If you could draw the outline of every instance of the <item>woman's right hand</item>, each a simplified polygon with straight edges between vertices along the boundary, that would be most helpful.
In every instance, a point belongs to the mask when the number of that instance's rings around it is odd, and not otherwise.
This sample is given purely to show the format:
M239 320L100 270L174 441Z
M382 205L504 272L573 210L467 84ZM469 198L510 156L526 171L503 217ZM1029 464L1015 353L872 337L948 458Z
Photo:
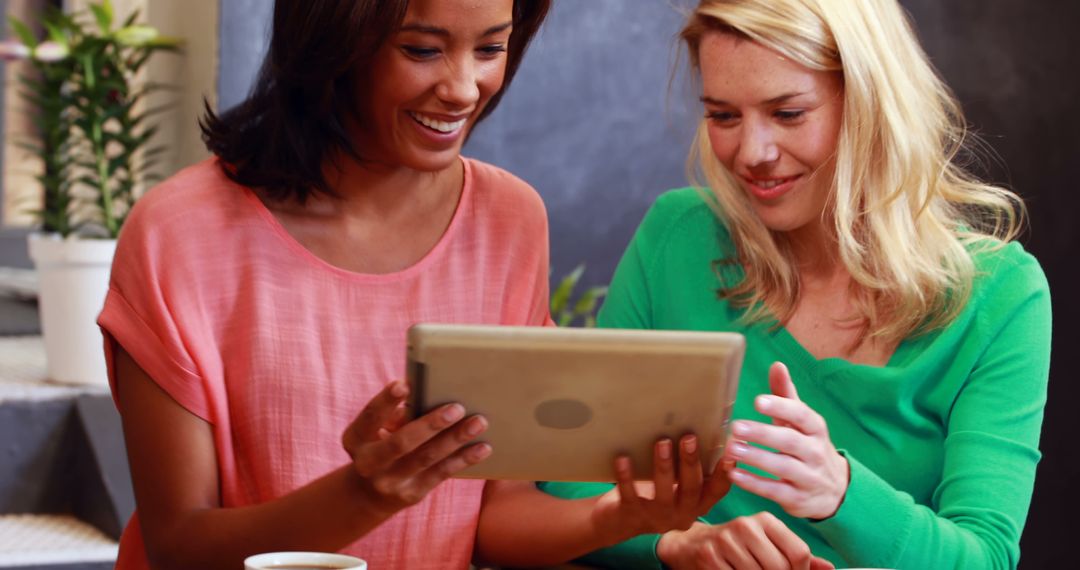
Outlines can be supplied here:
M465 417L464 407L455 403L444 405L413 421L405 422L406 410L404 404L409 391L405 382L395 381L388 385L368 403L342 435L342 445L352 459L354 470L365 493L370 499L374 508L386 517L418 502L437 485L459 471L488 457L493 449L487 443L469 443L487 429L487 420L481 416Z
M662 533L673 529L686 530L728 492L730 485L725 469L718 464L710 476L704 476L697 436L685 434L679 442L677 454L670 439L659 440L654 447L653 481L649 482L635 482L629 457L621 456L615 459L616 488L600 497L593 510L592 519L596 530L607 544L614 544L643 533ZM677 460L679 464L677 477L675 466Z
M784 570L788 569L807 570L830 570L835 567L825 559L814 557L806 543L771 513L761 512L754 515L741 517L720 525L711 525L697 522L687 531L671 531L664 534L657 545L657 554L661 561L675 570L685 569Z

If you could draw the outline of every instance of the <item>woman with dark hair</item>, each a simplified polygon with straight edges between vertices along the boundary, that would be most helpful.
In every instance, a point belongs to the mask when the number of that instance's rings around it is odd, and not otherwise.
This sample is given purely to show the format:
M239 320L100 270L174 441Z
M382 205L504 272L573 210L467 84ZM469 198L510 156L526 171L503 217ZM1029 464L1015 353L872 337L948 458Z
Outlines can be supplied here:
M452 403L411 422L404 418L404 371L406 330L420 321L522 325L549 324L547 224L542 203L532 187L501 169L459 156L473 126L494 109L549 8L549 0L321 0L277 0L270 49L253 92L243 104L219 116L209 111L203 123L204 138L216 157L186 169L147 194L133 211L118 245L109 295L100 318L114 395L122 417L138 510L121 539L118 568L239 568L250 553L289 550L343 551L365 558L372 568L466 568L475 550L497 562L541 563L565 559L643 532L685 528L727 490L726 480L702 481L697 453L673 453L669 441L657 463L659 498L641 499L622 468L623 494L572 502L547 497L528 484L446 479L493 453L489 445L475 442L487 422ZM559 533L530 528L531 521L559 523ZM675 492L674 461L689 485Z

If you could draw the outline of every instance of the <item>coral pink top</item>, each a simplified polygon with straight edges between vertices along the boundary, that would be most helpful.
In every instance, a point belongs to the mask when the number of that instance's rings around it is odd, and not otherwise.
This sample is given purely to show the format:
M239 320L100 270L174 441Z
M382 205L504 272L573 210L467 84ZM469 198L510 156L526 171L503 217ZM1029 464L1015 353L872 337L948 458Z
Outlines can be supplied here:
M465 158L463 193L449 227L435 247L413 266L393 274L359 274L336 268L313 255L292 238L251 191L226 179L214 158L184 170L142 197L126 223L115 256L109 293L100 319L110 371L117 342L182 407L213 425L223 508L250 505L282 496L349 462L340 444L341 433L361 409L387 382L404 376L406 329L417 322L543 325L549 322L547 219L541 200L529 185L501 169ZM448 480L414 507L404 510L342 551L364 558L373 569L467 568L472 554L483 481ZM148 568L136 514L123 533L117 569Z

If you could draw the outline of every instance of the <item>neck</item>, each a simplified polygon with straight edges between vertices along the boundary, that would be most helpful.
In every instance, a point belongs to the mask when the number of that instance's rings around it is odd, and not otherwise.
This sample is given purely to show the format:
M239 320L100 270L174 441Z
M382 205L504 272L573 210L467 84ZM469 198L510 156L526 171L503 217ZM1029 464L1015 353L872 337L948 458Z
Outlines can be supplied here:
M788 241L800 276L805 280L814 280L831 279L839 273L847 273L839 254L839 247L835 238L824 224L810 224L804 227L784 233L784 239Z
M360 162L347 158L342 158L323 167L329 187L336 193L336 197L314 196L309 201L313 213L330 216L348 218L369 218L374 216L385 220L401 214L412 214L434 208L449 198L456 200L462 186L464 173L462 162L458 160L444 170L433 172L420 171L400 166L371 162Z

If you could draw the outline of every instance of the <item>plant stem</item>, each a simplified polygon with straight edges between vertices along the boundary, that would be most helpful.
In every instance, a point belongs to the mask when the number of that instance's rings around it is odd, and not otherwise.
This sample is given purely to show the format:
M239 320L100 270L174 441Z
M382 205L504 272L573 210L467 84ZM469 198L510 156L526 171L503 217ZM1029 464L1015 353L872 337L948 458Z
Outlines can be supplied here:
M95 116L93 126L93 141L95 149L96 166L99 183L100 200L105 227L111 238L116 238L119 230L116 220L112 212L113 199L111 189L109 184L108 159L105 152L105 145L103 141L103 123Z

